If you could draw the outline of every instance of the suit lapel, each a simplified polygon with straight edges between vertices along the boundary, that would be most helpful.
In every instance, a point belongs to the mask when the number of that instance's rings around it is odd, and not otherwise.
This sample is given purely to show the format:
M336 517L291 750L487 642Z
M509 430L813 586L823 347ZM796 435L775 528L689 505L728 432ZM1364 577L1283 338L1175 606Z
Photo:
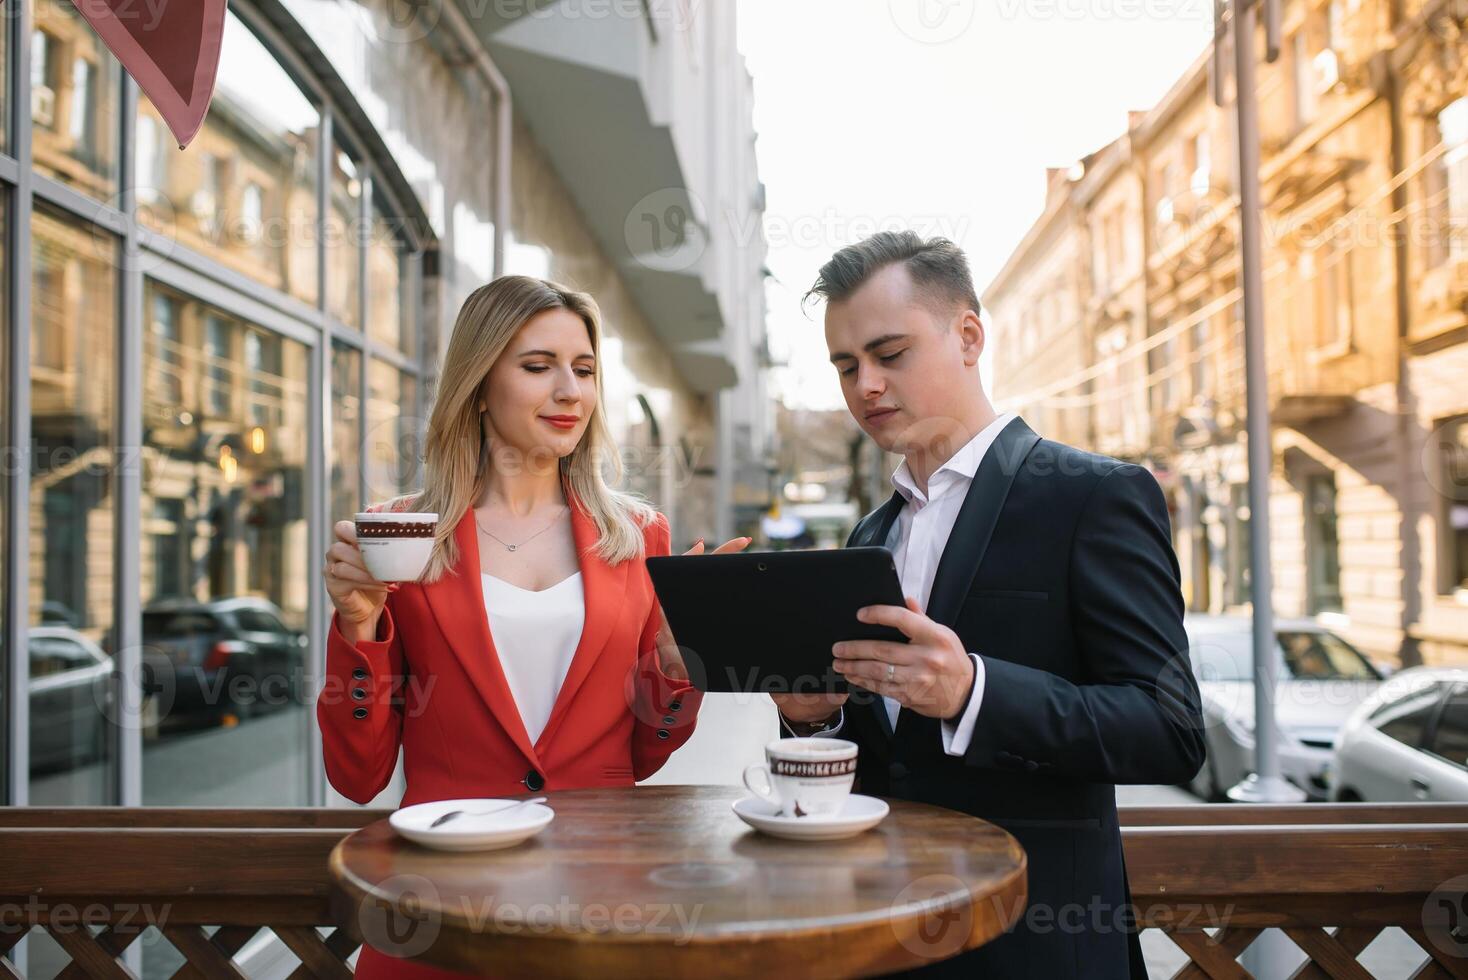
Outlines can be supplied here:
M481 561L473 509L468 508L455 527L455 538L460 556L458 565L442 578L424 588L425 596L442 635L470 678L476 690L505 732L539 771L540 763L530 742L496 651L488 622L481 579Z
M962 601L982 561L1010 489L1022 463L1039 438L1021 418L1015 418L1003 429L985 454L971 482L936 570L925 612L930 619L951 627Z
M584 591L585 620L581 637L546 724L536 743L537 750L543 750L566 716L577 692L586 680L600 653L605 646L624 606L624 599L629 583L629 570L632 560L609 565L593 552L599 538L594 521L580 506L572 504L572 525ZM631 642L636 643L639 634L633 634ZM568 488L568 500L574 500Z
M565 715L569 703L589 673L615 622L628 583L627 561L611 567L589 551L597 542L597 532L592 518L572 502L572 526L584 592L585 619L579 643L546 725L536 744L532 745L505 675L488 620L480 577L481 559L472 509L467 509L454 530L460 556L458 567L423 591L441 633L480 695L508 736L539 771L542 767L537 750L543 748ZM568 490L568 501L575 501Z
M1013 482L1021 464L1040 439L1021 418L1015 418L1006 425L984 455L965 496L937 567L925 611L928 618L952 628L963 600L983 559ZM916 713L905 708L899 712L896 736L909 729L913 723L906 721Z

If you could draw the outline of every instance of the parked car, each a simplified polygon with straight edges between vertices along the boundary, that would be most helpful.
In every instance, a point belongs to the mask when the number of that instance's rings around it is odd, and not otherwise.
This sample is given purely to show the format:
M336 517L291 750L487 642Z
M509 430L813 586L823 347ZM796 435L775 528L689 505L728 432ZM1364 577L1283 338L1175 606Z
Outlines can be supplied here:
M1468 802L1468 669L1415 667L1396 674L1345 723L1337 747L1331 800L1380 802L1417 801Z
M1274 651L1279 679L1274 709L1280 732L1279 753L1282 777L1304 791L1310 799L1321 800L1328 798L1335 742L1343 723L1380 686L1385 674L1362 653L1338 635L1310 619L1280 619L1275 624L1278 643ZM1188 788L1202 799L1216 801L1254 770L1254 667L1251 617L1243 615L1189 615L1186 620L1192 663L1203 701L1207 761Z
M29 667L29 717L31 772L36 773L70 769L96 761L106 755L106 708L112 696L109 679L113 660L87 636L69 627L40 625L28 629Z
M171 685L168 713L159 728L197 719L219 720L227 716L248 717L301 701L304 689L304 649L308 640L303 632L286 626L280 608L262 597L238 596L203 602L190 598L166 598L151 603L142 611L143 665L150 685Z

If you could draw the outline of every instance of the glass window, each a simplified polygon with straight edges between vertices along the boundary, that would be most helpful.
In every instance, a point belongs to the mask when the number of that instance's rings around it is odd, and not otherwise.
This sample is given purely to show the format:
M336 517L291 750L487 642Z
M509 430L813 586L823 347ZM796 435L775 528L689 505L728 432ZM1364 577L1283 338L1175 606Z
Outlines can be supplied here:
M117 62L91 27L80 17L71 3L60 0L39 0L35 5L35 28L31 38L31 99L34 165L37 171L91 196L104 199L116 194L117 151L120 73Z
M326 240L328 283L327 310L343 324L360 329L362 324L361 315L362 207L363 185L359 165L349 153L337 149L333 159L330 199L326 221Z
M369 363L368 431L365 444L367 471L366 501L372 503L415 489L421 452L416 404L416 379L385 362L374 360Z
M1306 509L1310 611L1314 613L1342 609L1339 550L1337 526L1337 497L1334 473L1310 474L1306 481Z
M169 365L180 376L180 401L168 401L158 386L144 387L145 458L151 464L143 486L142 630L145 662L169 680L170 701L144 736L143 799L149 805L301 805L306 802L304 633L308 591L305 480L309 348L151 281L145 286L145 378ZM267 636L241 623L241 609L274 623ZM174 336L176 356L169 360L158 338ZM170 332L156 322L165 309L174 322Z
M99 232L37 206L32 222L31 427L31 626L51 642L30 653L42 663L65 643L106 659L97 670L67 671L31 680L31 802L38 805L112 804L105 676L113 653L113 590L115 511L112 448L115 444L116 243L101 238Z
M318 299L316 170L320 128L320 113L255 35L232 13L226 19L217 86L204 126L186 151L179 151L155 107L145 96L139 99L136 153L139 185L140 219L161 233L255 281L314 305Z
M1447 592L1468 589L1468 415L1442 423L1434 432L1442 466L1440 490L1443 500L1444 547L1442 553L1444 572L1443 583Z
M11 444L0 450L0 457L6 465L0 469L0 556L10 555L9 522L10 505L9 490L11 482L8 475L18 463L14 445L20 441L12 437L9 412L9 397L0 397L0 438ZM8 576L0 569L0 731L8 732L11 704L5 693L11 689L11 650L8 644L9 631L6 610L10 607L4 585ZM0 274L0 337L7 339L0 343L0 377L8 390L10 376L8 302L9 275ZM0 273L9 268L4 248L8 238L8 195L0 189ZM0 787L10 786L7 752L0 751ZM0 31L0 52L4 51L8 32ZM0 802L4 802L8 792L0 788ZM0 92L4 91L4 82L0 79Z
M1344 640L1332 633L1308 631L1280 631L1278 635L1289 674L1296 679L1327 680L1376 680L1381 676L1366 657Z
M1437 128L1444 152L1436 169L1443 202L1438 211L1444 220L1443 235L1433 236L1446 242L1445 254L1454 259L1468 258L1468 97L1462 97L1449 104L1437 117Z
M361 433L360 428L362 405L361 376L362 353L356 349L340 343L333 343L331 368L332 384L331 400L332 422L331 509L330 518L332 522L350 518L367 504L363 497L360 464Z
M1434 683L1381 706L1372 713L1371 720L1382 733L1413 748L1420 748L1426 726L1437 710L1442 691L1441 683Z
M8 85L9 79L9 49L10 31L6 29L0 31L0 150L8 150L9 116L11 101ZM3 776L3 763L0 763L0 776Z
M416 356L414 332L411 328L410 304L405 295L409 280L408 269L408 249L397 226L380 200L374 197L371 210L371 224L367 247L368 331L371 337L395 349Z
M1468 768L1468 685L1459 685L1450 696L1439 717L1431 749L1434 754L1460 767Z

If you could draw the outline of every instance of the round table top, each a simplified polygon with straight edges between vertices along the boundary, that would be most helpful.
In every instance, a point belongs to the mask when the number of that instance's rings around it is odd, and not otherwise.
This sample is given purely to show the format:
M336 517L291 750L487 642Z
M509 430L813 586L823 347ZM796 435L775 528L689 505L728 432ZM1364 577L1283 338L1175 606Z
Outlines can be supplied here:
M804 976L869 976L928 964L989 942L1019 918L1026 902L1026 855L1011 835L981 819L939 807L890 799L891 812L876 828L846 840L807 843L774 838L748 828L730 809L744 790L719 786L654 786L547 792L556 819L537 836L513 848L478 852L441 852L408 842L380 820L346 837L330 854L333 913L346 931L384 953L450 969L506 975L644 977L677 968L709 976L749 976L764 970L795 971Z

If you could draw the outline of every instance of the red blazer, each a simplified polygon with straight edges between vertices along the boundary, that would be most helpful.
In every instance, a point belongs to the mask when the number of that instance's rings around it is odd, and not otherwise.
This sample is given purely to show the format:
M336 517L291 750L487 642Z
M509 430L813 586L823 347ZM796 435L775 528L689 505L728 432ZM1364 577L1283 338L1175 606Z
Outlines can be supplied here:
M379 639L352 645L341 633L336 612L329 627L324 685L316 706L327 776L341 795L363 804L387 786L401 745L407 786L401 805L451 798L507 796L535 791L600 786L628 786L655 773L693 731L703 695L685 682L671 680L660 671L653 642L661 620L644 562L637 558L609 566L591 551L598 537L592 518L569 497L585 598L584 631L543 733L531 744L506 680L487 619L480 576L480 558L473 512L467 509L454 530L460 556L456 565L434 584L404 583L388 597L378 628ZM666 518L660 513L645 528L646 555L668 555L671 539Z

